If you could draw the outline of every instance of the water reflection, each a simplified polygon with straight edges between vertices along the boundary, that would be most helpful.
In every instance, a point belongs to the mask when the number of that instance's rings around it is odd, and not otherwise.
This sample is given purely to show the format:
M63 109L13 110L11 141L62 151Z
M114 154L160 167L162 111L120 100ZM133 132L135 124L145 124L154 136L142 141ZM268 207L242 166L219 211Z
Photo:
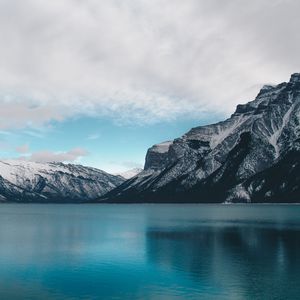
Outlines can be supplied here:
M255 299L297 299L299 291L300 242L299 229L283 229L263 228L254 226L249 228L237 225L233 227L221 227L211 226L191 227L184 230L176 229L169 230L163 229L148 229L147 234L147 256L150 261L168 269L186 272L200 289L203 284L207 285L212 289L217 289L225 296L232 297L236 294L243 298Z
M300 292L300 238L300 206L248 206L148 205L3 205L0 208L0 299L193 299L297 299Z

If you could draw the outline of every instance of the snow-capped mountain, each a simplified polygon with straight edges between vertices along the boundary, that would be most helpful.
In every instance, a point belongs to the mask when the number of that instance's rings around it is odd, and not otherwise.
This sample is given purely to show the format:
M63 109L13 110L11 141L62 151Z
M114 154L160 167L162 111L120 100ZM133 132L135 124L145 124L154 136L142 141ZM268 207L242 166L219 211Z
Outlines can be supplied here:
M132 169L131 169L127 171L116 174L114 175L118 175L124 178L125 179L129 179L137 175L143 171L143 169L139 168L134 168Z
M238 106L230 118L216 124L194 128L180 138L152 146L147 153L144 171L105 195L99 200L111 202L300 202L300 74L293 74L289 82L285 82L275 86L264 86L254 101Z
M119 176L115 176L94 168L78 165L58 163L38 163L26 161L12 160L0 161L0 201L27 202L83 202L92 200L106 193L122 183L125 180Z

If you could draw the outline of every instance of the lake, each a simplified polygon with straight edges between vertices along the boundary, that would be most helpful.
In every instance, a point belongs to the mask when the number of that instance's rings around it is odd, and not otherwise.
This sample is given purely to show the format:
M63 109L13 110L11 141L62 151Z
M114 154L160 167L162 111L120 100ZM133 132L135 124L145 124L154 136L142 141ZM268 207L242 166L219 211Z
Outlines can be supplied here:
M299 299L300 291L300 206L295 205L70 205L2 204L0 208L0 299L177 299Z

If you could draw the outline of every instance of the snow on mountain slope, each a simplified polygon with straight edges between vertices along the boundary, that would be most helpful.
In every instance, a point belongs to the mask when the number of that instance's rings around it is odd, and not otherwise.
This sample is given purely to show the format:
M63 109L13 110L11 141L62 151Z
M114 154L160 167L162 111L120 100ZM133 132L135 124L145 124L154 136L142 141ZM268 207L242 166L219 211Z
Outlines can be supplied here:
M276 164L292 151L300 148L297 142L300 138L300 73L292 74L290 81L274 86L264 86L259 93L255 100L242 105L238 105L235 111L229 119L215 124L193 128L183 136L171 142L155 145L148 150L144 171L137 176L123 184L103 197L102 200L114 202L198 202L251 201L252 195L250 190L245 190L243 183L261 172L270 168Z
M144 170L140 168L133 168L133 169L123 172L116 174L114 175L118 175L124 178L125 179L129 179L137 175Z
M38 163L26 161L12 160L0 161L0 193L2 201L43 202L80 202L92 200L106 193L122 183L124 179L118 176L111 175L103 171L93 168L77 165L58 163Z

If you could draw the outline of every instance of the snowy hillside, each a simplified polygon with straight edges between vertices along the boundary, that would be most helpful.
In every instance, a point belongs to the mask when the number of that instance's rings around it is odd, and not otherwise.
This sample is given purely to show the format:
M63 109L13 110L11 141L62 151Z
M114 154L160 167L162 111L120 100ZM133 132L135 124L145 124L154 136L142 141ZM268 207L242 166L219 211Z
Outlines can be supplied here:
M0 161L0 201L7 201L38 202L79 202L88 201L100 196L111 190L123 182L125 180L118 176L111 175L103 171L93 168L77 165L58 163L38 163L26 161L11 160Z

